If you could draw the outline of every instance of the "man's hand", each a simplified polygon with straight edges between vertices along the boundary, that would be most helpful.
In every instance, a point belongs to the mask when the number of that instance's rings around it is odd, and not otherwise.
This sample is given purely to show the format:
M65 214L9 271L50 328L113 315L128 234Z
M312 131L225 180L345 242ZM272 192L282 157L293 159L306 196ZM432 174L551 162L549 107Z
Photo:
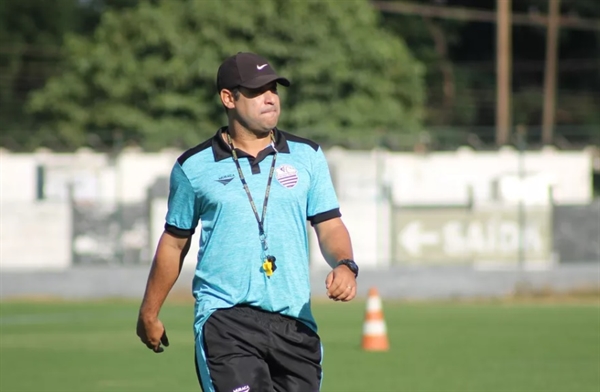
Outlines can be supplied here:
M164 351L164 349L161 344L168 348L169 343L163 323L157 318L151 319L147 319L139 315L137 323L137 335L145 345L156 353L160 353Z
M157 353L163 352L164 348L160 345L169 346L169 342L163 324L158 318L160 310L169 292L175 283L180 273L182 264L190 245L190 238L179 238L165 231L160 238L150 271L143 300L138 315L136 332L141 341L150 349Z
M355 275L346 265L339 265L328 274L326 280L326 288L328 297L336 301L342 301L346 302L352 300L356 295L356 280Z

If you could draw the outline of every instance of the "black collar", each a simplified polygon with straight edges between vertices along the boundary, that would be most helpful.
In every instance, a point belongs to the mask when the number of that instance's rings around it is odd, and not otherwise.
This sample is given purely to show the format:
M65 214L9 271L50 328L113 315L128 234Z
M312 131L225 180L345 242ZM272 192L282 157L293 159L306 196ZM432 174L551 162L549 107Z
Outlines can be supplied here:
M215 161L220 161L232 157L231 149L224 139L222 134L227 130L227 126L220 128L212 139L212 147ZM289 147L286 138L282 132L276 128L274 128L275 148L278 153L290 153ZM276 152L270 147L266 147L271 150L268 154ZM238 154L239 157L248 156L248 154ZM237 149L238 152L242 150Z

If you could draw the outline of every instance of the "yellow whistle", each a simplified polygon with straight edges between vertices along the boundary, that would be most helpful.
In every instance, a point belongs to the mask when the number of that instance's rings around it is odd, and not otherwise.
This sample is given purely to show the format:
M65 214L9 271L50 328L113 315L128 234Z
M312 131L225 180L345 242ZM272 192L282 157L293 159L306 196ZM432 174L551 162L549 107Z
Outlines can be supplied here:
M266 259L262 266L264 271L268 278L272 276L274 271L273 270L272 266L273 266L272 262Z

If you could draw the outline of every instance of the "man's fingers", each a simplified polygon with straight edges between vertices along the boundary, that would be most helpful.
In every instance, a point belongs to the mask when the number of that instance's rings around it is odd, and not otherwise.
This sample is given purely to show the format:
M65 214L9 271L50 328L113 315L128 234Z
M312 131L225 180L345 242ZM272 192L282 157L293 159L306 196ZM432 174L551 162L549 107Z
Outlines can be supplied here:
M340 294L337 299L341 301L346 301L349 296L351 295L352 291L352 286L348 284L342 286L343 290Z
M164 347L162 346L168 347L169 345L169 341L166 332L166 328L165 330L163 326L163 331L161 336L159 340L152 348L152 350L156 353L160 353L164 352Z
M342 301L346 302L352 300L356 295L356 286L354 286L350 291L350 292Z
M162 337L161 335L160 342L166 347L170 346L169 345L169 341L166 333L166 329L164 329L163 332Z
M331 285L333 281L333 273L331 272L327 275L325 285L326 283L326 289L329 290Z
M164 352L164 348L160 345L160 342L159 345L153 348L153 351L156 353L160 353Z
M330 297L337 297L342 293L344 289L343 288L342 281L339 279L333 279L333 280L330 284L328 289L328 293Z
M164 347L169 346L169 340L164 327L160 321L154 323L150 323L146 325L141 321L138 322L137 334L140 339L146 346L149 349L156 353L160 353L164 352Z
M145 343L146 347L156 353L161 353L165 350L164 349L161 345L161 341L154 343L148 341L148 342Z
M339 281L336 285L336 282L329 292L329 297L337 301L343 301L347 299L352 293L355 285L351 284L347 282L343 283Z
M138 319L136 327L136 334L140 339L141 341L145 343L146 339L147 340L145 328L143 324L140 319Z
M327 292L328 298L338 301L344 301L344 302L352 300L356 295L356 281L348 281L334 280L330 286Z

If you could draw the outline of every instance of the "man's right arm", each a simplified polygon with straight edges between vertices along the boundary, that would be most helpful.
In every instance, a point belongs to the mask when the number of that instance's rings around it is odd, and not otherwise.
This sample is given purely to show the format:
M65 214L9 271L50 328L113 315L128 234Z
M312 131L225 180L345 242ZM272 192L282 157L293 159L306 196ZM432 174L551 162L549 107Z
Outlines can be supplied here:
M138 319L137 334L145 345L156 352L161 352L161 337L164 345L168 345L164 327L158 317L162 306L180 273L183 261L189 249L191 237L185 238L178 238L165 231L160 238L152 265L150 271L142 303L140 309Z
M195 190L178 160L171 171L167 214L165 220L165 231L160 238L150 271L143 299L139 313L137 327L137 334L145 345L156 352L162 352L161 342L167 347L168 343L162 322L158 318L162 306L180 273L183 260L189 249L191 238L198 224L200 216L200 210Z
M151 267L145 292L139 314L145 318L157 318L161 307L170 291L175 283L180 273L183 261L189 249L191 237L187 238L178 238L164 231L159 241L153 263Z

